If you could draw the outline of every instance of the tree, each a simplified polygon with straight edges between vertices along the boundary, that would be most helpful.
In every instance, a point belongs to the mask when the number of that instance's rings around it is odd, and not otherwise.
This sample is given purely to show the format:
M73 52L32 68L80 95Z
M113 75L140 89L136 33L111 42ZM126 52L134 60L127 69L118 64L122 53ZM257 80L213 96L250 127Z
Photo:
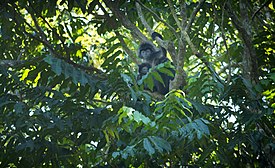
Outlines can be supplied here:
M274 1L223 1L190 0L182 2L169 0L165 1L125 1L95 0L47 1L42 4L33 0L5 1L1 3L0 27L0 53L0 108L1 112L0 123L0 167L150 167L162 166L171 167L189 166L194 167L275 167L275 118L274 113L275 101L275 59L274 36L275 32L274 19ZM153 41L149 37L155 31L164 35L164 40L157 38L157 44L167 49L169 57L175 66L176 74L171 84L169 94L164 96L144 90L136 81L137 65L141 62L135 52L142 41ZM152 77L157 78L157 73L151 72L142 81L149 86L153 85ZM164 73L169 73L168 64L161 64L155 68Z

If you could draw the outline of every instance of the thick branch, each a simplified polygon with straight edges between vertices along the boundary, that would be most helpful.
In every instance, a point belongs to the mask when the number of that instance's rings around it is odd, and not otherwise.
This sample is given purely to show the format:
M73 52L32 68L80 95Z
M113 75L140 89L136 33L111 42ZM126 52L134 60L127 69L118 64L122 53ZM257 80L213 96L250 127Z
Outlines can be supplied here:
M169 31L170 29L177 38L178 38L178 36L175 29L169 24L167 22L160 18L160 16L159 16L152 10L139 1L137 1L141 6L150 12L150 13L154 15L156 20L161 22L169 28Z
M175 21L176 21L177 25L180 29L183 37L189 46L193 53L195 55L204 63L209 70L215 77L219 82L223 83L223 82L218 75L210 63L205 59L192 42L187 32L187 29L184 29L181 25L178 19L172 3L171 0L168 0L169 7L173 16ZM202 4L204 2L201 0L198 6L196 7L199 8L194 10L196 11L193 11L194 15L195 15L197 9L198 11ZM191 20L190 25L192 22ZM180 43L182 42L181 40ZM191 18L192 20L192 17Z
M119 9L118 3L114 1L110 0L103 0L106 5L107 6L108 6L115 15L121 22L123 25L124 26L131 31L131 33L141 41L148 41L147 37L143 35L137 27L129 20L127 16L122 13Z
M238 16L235 15L232 8L230 3L228 1L225 5L225 9L226 8L229 15L232 19L233 24L239 32L239 34L244 44L243 65L243 73L246 78L253 81L257 82L258 80L258 66L256 52L253 45L252 38L252 31L250 25L250 20L248 17L246 6L244 1L240 1L240 7L241 17L242 21L240 21Z
M150 27L145 19L140 6L138 2L136 2L136 6L138 14L139 17L142 23L150 35L155 31ZM158 37L156 37L156 40L159 45L167 49L167 47L168 49L167 44L165 44L163 40Z
M135 53L133 51L128 48L123 38L118 31L115 31L115 33L119 40L121 45L122 45L123 48L125 52L129 55L133 62L137 63L135 64L140 64L140 62L135 55Z
M37 41L40 42L48 49L52 56L56 57L63 60L68 63L74 66L83 70L89 71L96 72L102 75L103 74L105 74L102 71L92 66L88 67L78 64L69 59L66 59L55 51L50 42L48 41L46 36L42 29L39 25L34 15L33 14L31 15L35 24L36 30L19 14L19 10L14 4L14 12L18 14L18 17L22 17L20 19L24 20L24 22L29 28L35 32L35 33L32 34L27 32L25 29L23 30L24 34ZM14 17L14 21L18 23L17 19L18 18ZM38 37L33 34L37 34L40 36ZM18 11L16 11L17 9Z

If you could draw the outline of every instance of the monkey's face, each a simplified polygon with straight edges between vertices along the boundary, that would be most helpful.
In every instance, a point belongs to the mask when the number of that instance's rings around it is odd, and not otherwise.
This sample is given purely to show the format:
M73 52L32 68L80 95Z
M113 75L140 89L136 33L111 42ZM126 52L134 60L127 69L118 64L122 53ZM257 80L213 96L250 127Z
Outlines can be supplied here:
M141 50L140 54L143 59L149 59L151 54L152 54L152 50L148 48L149 49Z
M143 75L142 76L147 74L148 73L150 68L151 68L151 65L147 63L143 63L139 65L138 64L139 70L138 69L139 73L139 74Z
M145 66L146 67L144 67L140 70L140 74L144 75L147 74L148 70L149 72L149 68Z

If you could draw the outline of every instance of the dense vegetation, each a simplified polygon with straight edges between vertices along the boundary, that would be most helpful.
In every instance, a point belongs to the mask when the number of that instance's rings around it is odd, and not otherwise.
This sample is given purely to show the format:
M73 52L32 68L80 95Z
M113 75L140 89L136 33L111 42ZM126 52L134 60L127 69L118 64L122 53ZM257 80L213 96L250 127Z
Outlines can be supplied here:
M27 0L1 0L0 9L0 154L0 167L178 167L182 166L195 167L275 167L275 16L274 1L270 0L220 0L152 1L70 0L49 0L45 1ZM150 36L153 30L163 35L164 40L158 39L155 44L167 48L169 58L174 64L176 72L175 78L171 84L169 93L165 96L145 90L136 82L137 66L141 61L136 54L137 46L144 41L152 41ZM155 73L149 73L142 82L149 86L153 85L152 78L157 77ZM167 74L167 64L161 64L155 68Z

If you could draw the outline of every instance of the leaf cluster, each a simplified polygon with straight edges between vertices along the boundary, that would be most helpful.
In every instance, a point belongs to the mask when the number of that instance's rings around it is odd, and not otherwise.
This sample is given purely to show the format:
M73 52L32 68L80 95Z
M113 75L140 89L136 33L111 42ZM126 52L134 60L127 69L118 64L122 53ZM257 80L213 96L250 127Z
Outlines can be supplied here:
M0 167L185 167L274 167L275 144L274 140L275 124L274 112L275 102L274 17L274 1L234 1L230 3L226 1L211 2L203 0L198 1L190 0L184 2L172 1L124 1L97 0L45 1L42 5L33 0L11 1L4 0L0 6L0 145ZM148 40L146 33L154 30L164 35L164 41L156 40L159 45L167 49L169 58L173 63L167 62L154 67L141 80L137 81L137 65L140 61L135 52L140 42ZM164 83L158 72L172 76L171 64L176 72L174 84L169 94L159 96L152 92L154 87L154 80Z

